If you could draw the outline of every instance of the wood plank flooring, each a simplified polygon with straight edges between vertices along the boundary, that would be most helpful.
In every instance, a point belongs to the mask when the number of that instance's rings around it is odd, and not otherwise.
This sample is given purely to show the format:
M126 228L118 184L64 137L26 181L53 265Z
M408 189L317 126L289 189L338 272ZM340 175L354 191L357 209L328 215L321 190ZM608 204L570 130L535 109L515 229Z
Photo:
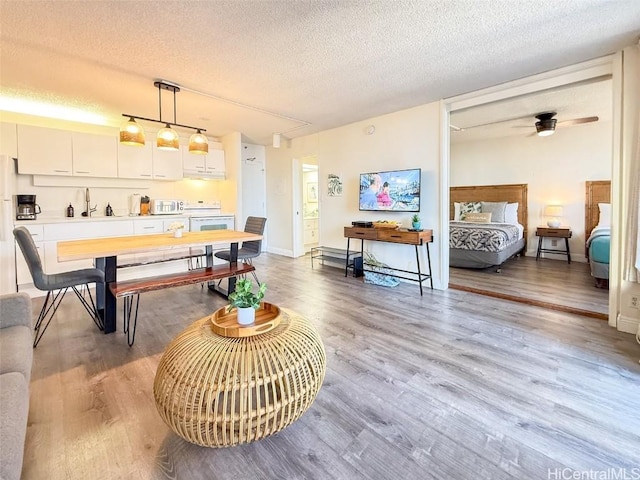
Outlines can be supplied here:
M500 273L496 273L495 268L479 269L450 268L450 287L454 288L547 307L564 311L580 313L605 320L608 318L608 302L609 290L596 288L588 264L576 262L569 264L565 261L546 259L535 260L535 257L516 257L505 263Z
M119 311L118 332L107 336L97 331L76 299L67 297L35 352L23 479L287 479L458 479L548 479L550 470L566 468L575 471L639 468L640 462L640 348L632 335L620 333L599 320L454 290L419 292L415 283L388 288L364 284L361 279L345 277L340 269L317 265L312 271L309 258L294 259L264 254L254 261L259 278L268 284L267 301L295 310L310 319L319 329L327 354L327 375L314 405L296 422L273 437L240 447L213 450L189 444L170 432L157 414L152 391L155 372L165 345L187 325L226 304L222 298L196 285L142 294L136 342L128 348ZM35 312L42 302L34 299Z

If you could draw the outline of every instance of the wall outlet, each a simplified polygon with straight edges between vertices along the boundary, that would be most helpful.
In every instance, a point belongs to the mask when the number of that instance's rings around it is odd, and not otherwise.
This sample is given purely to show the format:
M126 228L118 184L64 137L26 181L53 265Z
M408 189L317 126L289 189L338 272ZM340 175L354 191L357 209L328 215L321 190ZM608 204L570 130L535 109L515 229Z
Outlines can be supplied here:
M556 242L558 242L557 239L552 239L551 244L551 246L556 247L558 243Z
M637 295L633 295L630 297L629 304L630 308L636 309L640 309L640 299Z

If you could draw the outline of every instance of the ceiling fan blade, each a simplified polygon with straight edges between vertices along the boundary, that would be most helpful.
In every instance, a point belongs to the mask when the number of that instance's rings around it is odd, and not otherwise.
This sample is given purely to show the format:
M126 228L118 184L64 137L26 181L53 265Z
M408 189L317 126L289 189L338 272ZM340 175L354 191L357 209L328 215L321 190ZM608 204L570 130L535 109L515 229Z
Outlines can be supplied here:
M505 119L495 121L482 124L467 126L469 127L462 127L462 131L470 129L487 126L509 122L517 120L528 119L532 117L528 115L527 116L523 116Z
M559 121L557 122L557 126L569 126L588 123L595 122L599 120L599 116L590 116L592 117L587 117L568 120Z

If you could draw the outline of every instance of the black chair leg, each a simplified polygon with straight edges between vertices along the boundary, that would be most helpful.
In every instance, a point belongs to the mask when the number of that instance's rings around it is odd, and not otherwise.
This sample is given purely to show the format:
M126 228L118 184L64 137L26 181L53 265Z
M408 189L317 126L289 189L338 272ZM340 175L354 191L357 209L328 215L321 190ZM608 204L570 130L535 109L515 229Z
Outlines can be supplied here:
M135 337L137 322L138 310L140 294L135 294L135 311L134 308L134 296L132 295L124 297L124 332L127 336L127 341L130 348L135 341ZM130 327L131 319L133 313L133 328Z
M69 288L59 289L55 295L52 291L48 291L42 308L40 312L34 328L34 340L33 347L36 348L49 325L68 289ZM42 326L43 322L48 317L43 329Z
M89 303L77 288L75 285L71 287L85 309L89 314L92 318L97 327L102 331L104 330L104 324L98 313L88 285L84 284L83 289L85 286L89 297Z

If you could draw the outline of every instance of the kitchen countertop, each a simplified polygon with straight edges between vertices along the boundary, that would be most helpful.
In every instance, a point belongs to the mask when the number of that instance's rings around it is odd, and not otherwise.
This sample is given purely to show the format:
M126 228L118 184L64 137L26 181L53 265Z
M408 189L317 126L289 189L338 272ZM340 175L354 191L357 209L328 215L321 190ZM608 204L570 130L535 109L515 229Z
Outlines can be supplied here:
M193 213L180 213L182 214L160 215L146 215L132 216L124 215L116 216L94 215L90 217L75 216L73 217L52 217L40 215L36 220L14 220L14 226L43 224L66 223L86 223L100 221L110 221L139 220L145 221L148 220L168 220L180 218L197 217L224 217L235 216L232 214L225 213L215 214Z

